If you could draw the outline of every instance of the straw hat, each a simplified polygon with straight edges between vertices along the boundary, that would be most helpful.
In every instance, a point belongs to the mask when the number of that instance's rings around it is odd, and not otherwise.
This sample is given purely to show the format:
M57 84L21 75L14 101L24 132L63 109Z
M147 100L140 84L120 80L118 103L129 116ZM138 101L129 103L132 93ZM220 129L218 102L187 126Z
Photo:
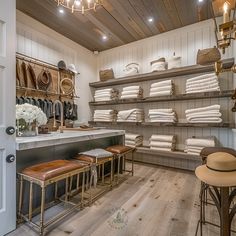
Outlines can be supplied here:
M196 175L201 181L213 186L221 187L225 187L236 186L236 157L228 153L224 152L216 152L212 154L211 154L207 157L207 161L206 165L203 165L196 168L195 173Z
M74 90L74 86L73 81L69 78L65 78L61 80L60 85L61 90L63 94L68 95L72 94Z
M76 70L76 68L74 64L70 64L67 69L75 74L76 74L80 73Z

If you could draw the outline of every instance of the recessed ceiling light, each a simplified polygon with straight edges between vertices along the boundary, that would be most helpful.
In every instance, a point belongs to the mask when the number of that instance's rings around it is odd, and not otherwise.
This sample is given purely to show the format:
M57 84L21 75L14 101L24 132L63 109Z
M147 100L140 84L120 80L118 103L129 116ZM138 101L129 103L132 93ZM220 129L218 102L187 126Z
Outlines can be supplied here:
M61 8L60 7L59 11L62 15L64 12L65 11Z
M151 16L149 19L148 17L148 22L153 22L153 18Z
M81 4L79 0L76 0L75 3L77 6L81 6L79 5Z
M205 0L198 0L199 3L200 1L200 3L204 1Z
M102 38L103 40L107 40L107 36L105 35L103 35Z

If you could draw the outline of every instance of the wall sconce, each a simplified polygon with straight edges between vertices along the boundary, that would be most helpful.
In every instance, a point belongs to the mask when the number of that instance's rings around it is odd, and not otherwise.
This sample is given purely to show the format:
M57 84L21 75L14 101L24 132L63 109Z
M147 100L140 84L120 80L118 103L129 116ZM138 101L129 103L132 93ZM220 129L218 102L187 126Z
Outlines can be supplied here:
M217 47L222 50L223 55L225 53L225 49L229 47L231 45L231 41L236 39L236 17L235 15L236 1L233 10L228 1L224 1L226 2L223 5L223 23L218 26L216 20L213 8L213 6L212 5L213 16L214 14L215 30L215 34L217 42Z
M231 67L227 68L223 68L223 64L221 60L214 63L216 64L214 66L216 75L219 75L220 73L227 72L232 71L230 72L236 73L236 64L233 64Z

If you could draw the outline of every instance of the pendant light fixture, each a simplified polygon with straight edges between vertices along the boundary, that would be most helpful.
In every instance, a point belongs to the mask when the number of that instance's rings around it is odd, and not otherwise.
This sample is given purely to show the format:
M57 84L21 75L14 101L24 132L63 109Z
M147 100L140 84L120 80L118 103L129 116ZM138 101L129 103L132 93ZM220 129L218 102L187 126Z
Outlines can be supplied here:
M102 5L102 0L54 0L56 1L58 6L61 6L70 10L71 10L72 13L77 12L79 12L83 14L87 11L92 10L96 11L96 8L101 5Z

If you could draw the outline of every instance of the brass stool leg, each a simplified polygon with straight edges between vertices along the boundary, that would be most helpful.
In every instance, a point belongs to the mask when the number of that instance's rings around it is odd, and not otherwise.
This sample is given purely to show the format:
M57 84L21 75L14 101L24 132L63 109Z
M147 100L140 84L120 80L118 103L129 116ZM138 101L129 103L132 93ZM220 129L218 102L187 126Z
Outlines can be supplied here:
M58 182L56 182L55 185L55 192L54 197L56 201L58 198Z
M80 178L80 174L77 175L76 189L78 192L79 190L79 184Z
M29 217L28 217L31 222L32 220L32 210L33 196L33 183L34 182L30 181L30 185L29 196Z
M19 195L19 199L18 214L18 219L20 220L22 218L21 215L22 208L23 194L23 177L24 176L20 175L20 184L19 188L20 186Z
M45 188L43 185L41 188L41 206L40 221L40 235L43 235L44 231L44 218L45 202Z

